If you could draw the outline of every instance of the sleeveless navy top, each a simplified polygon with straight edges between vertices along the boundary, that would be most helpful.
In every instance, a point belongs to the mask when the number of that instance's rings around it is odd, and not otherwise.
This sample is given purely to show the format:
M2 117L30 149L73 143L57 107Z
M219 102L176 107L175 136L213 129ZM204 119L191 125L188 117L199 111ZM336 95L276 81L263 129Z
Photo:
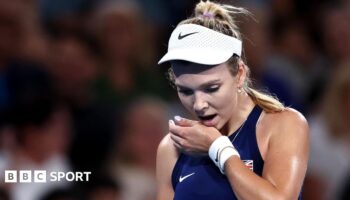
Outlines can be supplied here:
M184 154L180 154L172 173L172 182L174 193L174 200L235 200L237 199L226 176L221 173L218 168L208 156L197 157ZM264 164L264 162L259 151L256 136L256 124L262 111L261 107L255 106L242 126L229 137L231 141L234 139L233 144L239 153L242 161L244 162L246 166L259 176L261 176ZM238 132L239 133L235 139L234 138Z

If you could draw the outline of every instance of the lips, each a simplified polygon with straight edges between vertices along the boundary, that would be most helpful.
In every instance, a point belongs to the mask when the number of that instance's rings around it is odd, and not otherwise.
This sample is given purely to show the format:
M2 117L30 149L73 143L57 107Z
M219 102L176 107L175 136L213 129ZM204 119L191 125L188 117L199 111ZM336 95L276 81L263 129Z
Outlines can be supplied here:
M213 115L198 116L198 117L203 124L207 126L213 126L214 124L214 119L217 115L215 114L211 114Z
M212 119L217 115L215 114L211 114L213 115L199 116L197 117L201 120L208 120Z

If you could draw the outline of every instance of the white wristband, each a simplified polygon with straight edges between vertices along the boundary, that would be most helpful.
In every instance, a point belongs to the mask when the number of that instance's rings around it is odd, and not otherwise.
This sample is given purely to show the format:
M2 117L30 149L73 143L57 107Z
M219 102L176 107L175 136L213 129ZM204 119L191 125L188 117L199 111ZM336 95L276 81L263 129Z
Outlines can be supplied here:
M222 174L226 174L224 172L225 163L230 157L234 156L238 156L240 159L240 156L236 149L232 146L231 148L231 146L227 146L227 147L222 149L221 152L220 154L219 152L219 168Z
M209 156L211 159L220 170L224 175L224 165L228 158L234 155L240 157L238 152L237 151L234 147L230 140L227 136L221 136L215 140L211 145L208 152Z
M220 136L212 143L209 149L209 153L208 151L209 156L211 159L215 164L215 165L219 167L219 161L218 163L219 157L219 152L220 148L227 146L232 146L232 144L228 137L226 136Z

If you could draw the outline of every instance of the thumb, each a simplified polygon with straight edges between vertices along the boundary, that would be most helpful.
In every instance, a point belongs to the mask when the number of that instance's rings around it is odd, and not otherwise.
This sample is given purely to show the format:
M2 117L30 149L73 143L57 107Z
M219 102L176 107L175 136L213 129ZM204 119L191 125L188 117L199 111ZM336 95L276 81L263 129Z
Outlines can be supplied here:
M176 116L175 115L174 120L176 124L176 125L181 126L183 126L188 127L193 126L199 122L192 120L180 117L181 116Z

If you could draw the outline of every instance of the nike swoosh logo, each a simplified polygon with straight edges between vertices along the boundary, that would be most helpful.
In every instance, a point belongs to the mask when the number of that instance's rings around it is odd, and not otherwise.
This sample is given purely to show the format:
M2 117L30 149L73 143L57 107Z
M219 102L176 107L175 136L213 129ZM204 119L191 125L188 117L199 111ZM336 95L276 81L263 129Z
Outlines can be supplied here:
M179 179L180 184L182 182L189 177L195 174L196 173L193 173L189 174L185 176L181 177L180 175Z
M180 34L182 34L181 31L179 35L178 36L179 41L180 40L188 36L198 33L199 32L194 32L182 35Z

